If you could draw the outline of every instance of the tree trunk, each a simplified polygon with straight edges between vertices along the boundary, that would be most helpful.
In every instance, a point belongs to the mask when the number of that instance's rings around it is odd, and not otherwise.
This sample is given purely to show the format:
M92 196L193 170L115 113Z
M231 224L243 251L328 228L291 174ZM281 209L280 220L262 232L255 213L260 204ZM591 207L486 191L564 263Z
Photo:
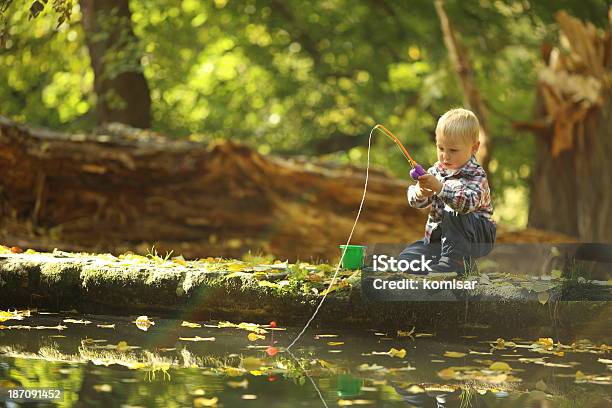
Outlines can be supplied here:
M557 16L557 20L570 46L569 52L556 50L547 55L547 67L541 71L538 89L537 124L547 123L547 127L533 125L532 129L540 129L536 134L536 161L531 181L531 192L528 226L552 230L578 237L582 241L608 242L612 241L612 139L610 131L612 127L612 103L610 95L612 72L612 43L610 30L602 35L590 24L585 24L561 11Z
M440 20L442 30L445 44L458 77L464 98L464 104L473 111L478 118L480 123L480 146L477 156L478 160L487 173L489 170L489 165L491 157L491 143L488 122L488 114L480 93L474 79L474 73L467 49L461 43L458 38L444 9L444 4L442 0L435 0L435 7Z
M149 128L151 124L151 100L148 85L143 73L140 61L142 56L137 39L132 29L131 16L128 0L80 0L83 19L83 27L95 78L94 83L94 88L97 95L97 119L100 124L117 122L140 128Z

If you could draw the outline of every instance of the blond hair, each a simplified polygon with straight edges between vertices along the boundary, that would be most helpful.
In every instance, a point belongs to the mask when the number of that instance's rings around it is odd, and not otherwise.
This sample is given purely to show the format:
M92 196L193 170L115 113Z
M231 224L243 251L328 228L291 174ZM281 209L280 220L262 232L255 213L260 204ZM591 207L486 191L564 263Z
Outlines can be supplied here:
M435 132L437 136L441 134L450 137L458 137L467 142L476 143L479 139L479 133L480 127L479 122L475 114L469 110L461 108L455 108L457 109L452 109L443 114L438 121Z

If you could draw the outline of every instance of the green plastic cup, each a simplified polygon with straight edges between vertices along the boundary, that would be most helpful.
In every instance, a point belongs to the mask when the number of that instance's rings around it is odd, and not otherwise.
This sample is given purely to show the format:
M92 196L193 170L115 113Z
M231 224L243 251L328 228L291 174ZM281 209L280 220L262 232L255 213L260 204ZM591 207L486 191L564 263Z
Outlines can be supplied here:
M344 256L342 260L342 266L344 269L348 269L352 270L357 269L361 269L363 266L363 261L364 259L366 246L358 245L340 245L339 247L342 253L345 247L347 248Z

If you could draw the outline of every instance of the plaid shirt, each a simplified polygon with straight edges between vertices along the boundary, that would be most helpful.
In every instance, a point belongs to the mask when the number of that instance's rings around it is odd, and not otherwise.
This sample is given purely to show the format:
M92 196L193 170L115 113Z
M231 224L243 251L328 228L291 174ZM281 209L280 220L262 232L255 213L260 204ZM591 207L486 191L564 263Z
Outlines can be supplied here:
M444 184L440 193L420 200L416 200L416 185L409 186L407 193L409 205L416 208L425 208L431 205L430 213L425 228L424 243L429 243L432 232L441 223L444 209L464 214L474 213L489 220L494 223L492 218L493 210L487 176L483 168L477 162L473 155L462 168L455 170L450 170L443 168L439 161L426 171L434 176Z

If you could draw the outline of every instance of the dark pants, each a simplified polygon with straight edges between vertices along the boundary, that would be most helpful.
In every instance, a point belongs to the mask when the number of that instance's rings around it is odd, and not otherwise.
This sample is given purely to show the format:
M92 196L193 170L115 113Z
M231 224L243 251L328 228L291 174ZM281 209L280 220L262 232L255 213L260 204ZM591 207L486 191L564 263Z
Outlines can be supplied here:
M496 235L496 226L489 220L472 213L462 214L455 212L444 211L442 222L435 228L430 239L430 243L426 244L423 239L415 242L406 247L400 254L398 258L410 261L414 259L420 259L421 255L425 255L426 259L434 259L435 263L442 255L452 259L477 258L487 255L493 248Z

